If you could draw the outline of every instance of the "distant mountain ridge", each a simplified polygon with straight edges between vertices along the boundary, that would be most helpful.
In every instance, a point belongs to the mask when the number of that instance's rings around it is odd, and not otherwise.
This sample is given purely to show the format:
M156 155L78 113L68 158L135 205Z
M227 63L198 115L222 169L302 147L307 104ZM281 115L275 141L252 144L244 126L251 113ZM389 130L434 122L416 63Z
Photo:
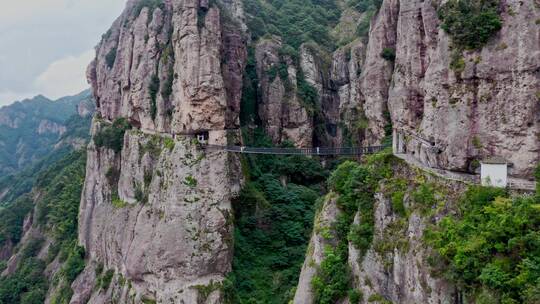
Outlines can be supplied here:
M65 137L66 133L73 134L78 131L88 132L87 128L82 126L81 117L89 117L94 110L94 104L91 93L88 89L76 95L64 97L54 101L42 95L37 96L31 99L16 102L10 105L0 108L0 177L15 173L22 169L35 163L53 150L61 138ZM75 126L68 128L68 123ZM78 119L70 119L75 115ZM76 144L72 140L69 144ZM85 134L75 134L81 136Z

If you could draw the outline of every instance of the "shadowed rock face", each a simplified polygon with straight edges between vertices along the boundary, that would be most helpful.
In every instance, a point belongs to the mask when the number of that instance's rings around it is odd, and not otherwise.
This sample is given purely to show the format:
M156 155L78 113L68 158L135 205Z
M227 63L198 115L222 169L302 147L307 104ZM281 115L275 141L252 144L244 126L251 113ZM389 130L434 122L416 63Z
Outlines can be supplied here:
M276 144L286 140L292 141L296 146L303 147L311 147L313 134L313 118L302 104L298 97L297 70L289 56L284 55L280 56L279 52L282 45L279 38L275 37L269 39L264 39L257 43L255 51L255 57L257 65L257 73L260 83L261 103L259 107L259 115L264 126L268 134ZM286 76L285 74L282 70L286 70Z

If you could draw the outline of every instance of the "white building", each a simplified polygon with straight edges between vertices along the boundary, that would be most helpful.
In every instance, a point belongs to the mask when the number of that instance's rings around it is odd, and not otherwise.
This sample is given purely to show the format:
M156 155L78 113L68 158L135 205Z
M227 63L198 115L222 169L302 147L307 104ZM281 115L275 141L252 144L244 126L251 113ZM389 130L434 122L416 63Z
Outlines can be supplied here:
M507 179L508 175L508 162L504 158L498 157L493 157L488 159L481 161L481 182L483 186L488 186L495 187L506 188L508 183Z

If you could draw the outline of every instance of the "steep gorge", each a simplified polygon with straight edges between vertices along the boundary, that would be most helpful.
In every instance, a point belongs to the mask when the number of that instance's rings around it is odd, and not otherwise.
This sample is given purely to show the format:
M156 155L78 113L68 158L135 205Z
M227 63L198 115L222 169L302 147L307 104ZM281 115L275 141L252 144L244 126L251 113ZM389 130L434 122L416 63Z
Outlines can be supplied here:
M46 303L364 303L462 303L463 299L484 304L468 287L437 275L438 267L448 266L429 262L436 252L425 238L447 216L461 215L457 204L468 186L426 174L385 153L372 158L335 167L342 159L269 156L241 156L203 149L194 135L207 134L209 143L220 145L328 147L389 144L393 129L404 135L406 153L425 166L474 173L483 157L502 156L512 163L510 175L531 179L540 158L540 5L537 0L504 0L496 5L501 27L482 44L471 48L460 46L444 27L441 9L448 1L342 0L128 0L124 11L101 40L87 74L97 106L86 156L86 173L78 217L78 244L67 245L75 270L67 280L60 261L46 277L51 281L63 280L61 285L49 284ZM47 246L40 249L38 258L46 255ZM30 237L19 248L30 247ZM499 302L504 294L493 293ZM15 248L16 257L25 252ZM11 262L12 273L18 264Z
M188 137L199 132L209 132L210 144L258 142L247 138L263 129L273 145L326 146L381 144L390 138L393 127L406 134L406 151L426 165L460 171L472 171L479 158L494 155L506 157L514 164L511 174L530 177L539 156L538 131L538 27L530 22L538 18L538 9L534 1L501 4L502 29L481 49L460 51L441 27L437 10L443 4L417 1L359 2L367 5L359 9L346 3L329 1L305 4L295 1L283 3L264 3L260 1L193 1L131 1L97 48L97 56L88 71L100 113L93 126L94 138L106 136L111 124L124 117L130 127L117 148L94 142L90 145L86 182L81 205L79 238L89 256L87 267L75 283L73 302L142 301L200 303L219 303L229 298L228 285L232 283L242 297L238 281L225 279L231 270L233 233L231 201L237 196L245 179L266 196L268 177L249 174L255 163L240 165L239 158L219 152L202 152ZM374 289L398 302L432 300L425 290L411 295L395 291L403 284L396 282ZM102 268L114 274L109 288L93 288L101 280L94 270ZM291 180L295 170L282 172L279 168L273 178L280 178L287 189L303 182ZM454 70L450 59L462 55L463 67ZM398 258L395 267L399 269L416 255L416 251L406 258ZM510 28L523 28L523 37L507 34ZM450 298L447 293L436 288L434 297ZM414 271L425 276L425 265ZM255 218L264 227L263 215L259 214ZM281 288L290 284L285 281L271 288ZM498 115L512 115L515 119L503 119ZM506 52L520 55L508 58ZM527 41L528 45L509 40ZM359 272L363 267L351 265Z

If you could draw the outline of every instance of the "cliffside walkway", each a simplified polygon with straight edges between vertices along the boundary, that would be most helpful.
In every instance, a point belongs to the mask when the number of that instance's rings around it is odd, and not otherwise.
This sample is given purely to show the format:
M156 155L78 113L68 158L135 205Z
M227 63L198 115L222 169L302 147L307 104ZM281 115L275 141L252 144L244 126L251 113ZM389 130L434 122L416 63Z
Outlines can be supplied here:
M377 146L355 147L338 147L332 148L326 147L304 148L287 148L265 147L254 147L232 146L204 145L205 149L212 151L225 151L234 153L253 154L284 155L294 155L317 156L321 156L344 155L353 156L371 154L377 153L390 146Z

